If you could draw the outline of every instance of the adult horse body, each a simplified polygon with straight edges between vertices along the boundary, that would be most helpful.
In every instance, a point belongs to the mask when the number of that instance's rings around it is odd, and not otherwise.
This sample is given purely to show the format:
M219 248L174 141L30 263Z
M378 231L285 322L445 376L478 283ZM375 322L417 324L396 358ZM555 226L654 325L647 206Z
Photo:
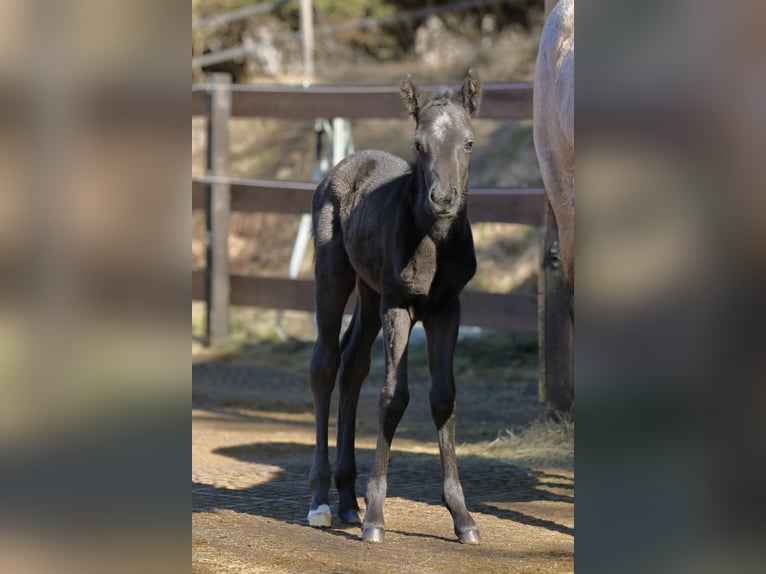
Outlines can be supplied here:
M361 533L366 542L382 542L385 533L383 506L387 489L387 470L392 439L408 403L407 349L412 326L420 319L425 329L432 382L430 397L432 416L437 428L443 479L442 498L452 516L455 531L461 542L477 544L480 540L478 528L466 508L455 457L455 390L453 358L460 318L459 294L477 268L470 225L466 215L467 173L473 138L470 119L478 110L481 82L469 71L459 92L442 88L423 98L408 76L400 86L405 106L416 122L414 145L418 157L414 165L382 151L359 152L348 157L331 170L314 192L312 212L315 249L315 280L318 335L311 362L309 377L314 400L316 424L316 452L310 476L311 501L308 519L311 526L330 527L331 515L328 499L331 477L328 453L328 424L330 403L337 373L340 392L335 480L339 495L338 515L343 522L360 524L355 485L357 472L354 449L356 411L361 386L369 371L371 347L382 325L384 337L385 378L380 397L377 449L366 493L367 506ZM345 305L356 284L358 296L352 320L339 345L338 339Z
M574 0L560 0L548 16L541 36L535 72L533 105L534 141L542 178L558 226L561 256L565 278L570 294L574 294L574 227L575 223L574 162Z

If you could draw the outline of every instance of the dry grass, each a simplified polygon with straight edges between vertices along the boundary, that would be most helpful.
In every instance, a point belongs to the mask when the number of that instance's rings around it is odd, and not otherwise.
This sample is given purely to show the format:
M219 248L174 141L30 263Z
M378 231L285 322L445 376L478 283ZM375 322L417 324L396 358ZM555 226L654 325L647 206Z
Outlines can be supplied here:
M203 302L192 302L192 361L230 356L242 356L247 349L256 344L266 344L284 347L284 342L280 337L276 327L278 311L271 309L236 307L230 308L230 336L228 340L213 348L204 347L203 343L205 320L205 307ZM312 314L298 311L283 311L281 318L281 327L286 338L292 341L308 342L306 349L310 350L315 335Z
M553 420L541 418L533 421L526 427L520 430L507 429L501 436L490 442L463 446L460 450L461 454L473 454L501 459L525 466L549 468L553 467L573 469L574 455L574 422L570 420Z

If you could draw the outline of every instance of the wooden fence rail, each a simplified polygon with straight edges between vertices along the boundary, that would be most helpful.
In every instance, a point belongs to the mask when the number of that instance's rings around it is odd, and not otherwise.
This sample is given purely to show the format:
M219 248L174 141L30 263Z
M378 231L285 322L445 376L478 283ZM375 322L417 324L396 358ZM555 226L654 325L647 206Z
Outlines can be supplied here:
M252 213L257 212L268 212L288 214L297 214L310 213L312 197L316 184L311 182L293 182L262 180L249 180L221 178L229 184L231 211ZM540 188L474 188L469 191L468 212L471 222L492 222L515 223L539 226L544 219L544 190ZM211 178L192 178L192 210L206 210L206 193Z
M211 95L218 90L224 90L231 94L231 117L266 117L299 120L313 119L317 117L344 117L354 119L406 119L406 115L398 87L394 86L312 86L307 88L286 86L262 86L237 84L229 85L219 79L192 87L192 115L208 115ZM511 119L529 119L532 115L532 88L530 83L487 83L482 86L482 97L479 118L484 119L506 120ZM424 85L423 89L427 91L435 86ZM217 78L222 74L214 74L210 78Z
M192 86L192 115L206 115L208 140L206 176L192 179L192 210L205 210L207 223L207 269L192 272L192 300L206 301L206 341L211 342L227 338L229 305L314 311L314 285L312 280L233 275L228 273L228 220L231 212L267 212L301 214L310 212L314 183L238 179L228 178L229 153L228 126L230 117L264 117L303 120L326 117L406 119L398 88L394 86L364 87L332 86L284 87L232 85L228 76L214 73L205 84ZM571 387L571 371L562 382L561 353L555 346L561 344L561 337L545 337L546 331L555 332L568 319L562 291L564 281L554 280L561 271L551 256L555 249L548 240L541 262L541 294L500 294L466 290L462 296L462 324L496 329L538 334L541 342L541 400L561 396L559 389ZM536 226L549 225L544 190L537 188L478 188L469 192L468 213L472 222L518 223ZM530 119L532 114L532 86L528 83L484 83L480 117L486 120ZM558 410L567 410L567 405L555 404L549 405ZM546 388L555 383L555 388L547 398ZM556 374L553 382L546 374Z

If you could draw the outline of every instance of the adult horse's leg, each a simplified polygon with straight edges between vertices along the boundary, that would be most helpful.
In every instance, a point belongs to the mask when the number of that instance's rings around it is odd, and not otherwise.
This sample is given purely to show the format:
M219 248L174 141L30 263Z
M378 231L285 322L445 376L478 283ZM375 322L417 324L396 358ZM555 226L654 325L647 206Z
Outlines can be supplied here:
M331 513L328 501L328 495L331 482L331 474L328 452L328 428L331 397L340 360L338 340L344 308L354 285L355 273L349 262L339 236L331 241L317 248L315 268L316 316L318 334L311 361L309 378L314 402L316 430L315 455L309 479L312 498L308 515L309 525L317 527L331 527Z
M385 380L379 401L379 423L375 461L368 484L366 498L367 508L363 524L363 539L367 542L383 542L385 528L383 510L387 489L387 473L391 443L397 427L405 411L409 401L409 393L407 383L407 349L412 323L412 319L408 311L402 308L383 308L382 317L385 351Z
M357 473L354 448L355 442L355 425L358 400L361 388L370 368L370 351L381 325L380 318L380 296L365 284L361 279L357 279L358 295L355 311L350 325L344 335L341 345L341 365L338 379L340 390L337 447L337 460L335 470L335 480L339 495L338 515L344 523L360 524L359 511L355 488Z
M455 532L461 542L472 544L480 544L479 529L466 508L463 491L459 478L455 450L455 435L456 413L455 398L456 394L453 367L453 357L455 349L460 319L460 304L456 298L453 303L437 315L424 322L427 339L428 355L432 379L430 398L432 416L437 428L443 479L442 498L452 517Z
M552 137L546 130L546 126L536 126L535 131L538 161L545 190L554 214L558 231L563 274L570 294L574 294L574 228L575 222L574 175L573 171L574 159L573 149L561 149L557 151L551 150L549 142Z

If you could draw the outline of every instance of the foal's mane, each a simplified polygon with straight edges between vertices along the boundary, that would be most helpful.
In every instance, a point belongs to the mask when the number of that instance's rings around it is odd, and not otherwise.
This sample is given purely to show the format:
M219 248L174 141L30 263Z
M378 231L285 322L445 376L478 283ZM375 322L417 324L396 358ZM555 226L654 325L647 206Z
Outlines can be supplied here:
M431 106L445 106L451 103L456 103L459 101L455 90L444 86L441 86L436 88L430 93L427 101L422 107L421 112Z

